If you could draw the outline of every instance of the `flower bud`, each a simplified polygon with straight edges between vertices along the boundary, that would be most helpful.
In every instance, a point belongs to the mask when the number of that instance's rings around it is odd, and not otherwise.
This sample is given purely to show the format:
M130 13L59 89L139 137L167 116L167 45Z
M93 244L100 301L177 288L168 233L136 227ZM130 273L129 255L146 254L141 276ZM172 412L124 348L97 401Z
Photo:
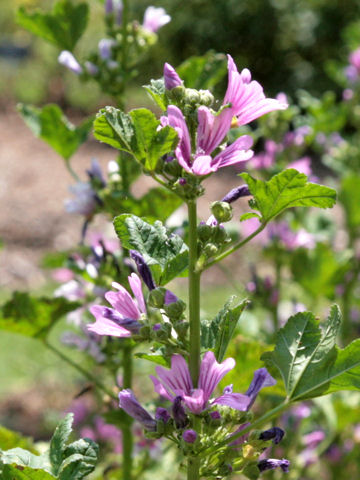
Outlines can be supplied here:
M191 429L187 429L189 430L185 430L182 435L183 440L187 443L194 444L197 439L197 432Z
M214 216L219 223L230 221L233 215L232 208L229 203L225 202L217 201L211 204L211 211Z
M205 255L209 258L215 255L218 251L218 247L215 245L211 243L207 243L209 244L206 244L203 251Z
M170 64L166 63L164 65L164 77L165 89L167 90L171 90L176 87L182 86L182 81L178 75L175 70Z
M213 227L214 232L213 233L213 241L217 243L217 244L221 244L225 243L228 239L228 236L226 230L221 226L215 226L217 227Z
M184 428L188 422L188 418L182 405L182 398L181 396L177 396L174 401L173 403L172 412L175 423L177 428Z
M211 238L213 231L212 227L210 225L204 224L200 224L197 228L198 236L199 240L205 243L207 241Z
M208 106L208 107L212 105L214 101L214 97L210 91L208 90L201 90L199 91L200 97L200 102L199 102L201 105Z
M165 299L166 289L163 287L158 287L150 291L148 298L148 302L147 302L150 307L157 308L162 308L164 304Z
M186 93L186 90L184 86L183 85L179 85L169 90L166 91L168 97L173 101L177 103L181 102L184 98Z
M185 94L184 98L185 102L191 104L191 105L195 105L200 103L200 94L197 90L190 88L186 88L185 90Z
M170 319L175 318L177 319L181 317L186 307L186 303L179 299L175 296L173 296L177 299L170 302L166 299L170 296L167 294L172 292L167 291L165 295L164 309L166 313L169 317Z

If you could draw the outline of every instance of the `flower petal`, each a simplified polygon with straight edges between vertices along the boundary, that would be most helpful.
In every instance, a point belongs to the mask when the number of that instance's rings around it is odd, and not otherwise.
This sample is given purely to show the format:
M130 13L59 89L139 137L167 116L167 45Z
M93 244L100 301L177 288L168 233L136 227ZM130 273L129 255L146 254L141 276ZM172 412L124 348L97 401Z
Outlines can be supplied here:
M217 170L217 168L212 166L213 158L209 155L200 155L195 158L195 159L192 166L192 173L199 176L207 175Z
M171 127L175 128L179 135L179 143L176 149L175 153L178 159L181 160L186 164L188 168L191 167L191 147L190 136L186 122L184 117L180 109L174 105L170 105L167 110L168 116L168 123Z
M253 151L248 149L252 146L253 142L251 136L245 135L240 137L234 142L215 157L212 164L217 167L217 169L227 166L237 164L241 162L245 162L252 158L254 153Z
M190 396L186 395L183 396L184 403L191 412L197 414L201 413L204 409L204 408L206 401L204 397L204 393L202 389L194 389L191 395Z
M250 398L246 395L238 393L226 393L219 397L214 400L211 405L218 404L228 406L234 409L241 411L246 411L250 403Z
M129 283L132 291L138 303L139 308L142 313L146 313L146 308L143 294L142 289L141 281L139 277L134 273L132 273L128 278Z
M250 401L248 409L252 406L259 392L262 388L272 386L276 384L276 380L270 375L266 368L260 368L254 372L254 376L252 381L246 393L247 396L250 397Z
M204 399L205 403L207 402L218 384L225 375L231 370L235 367L235 360L231 358L226 359L223 363L218 363L213 352L209 351L210 352L206 352L202 360L200 368L199 383L199 388L204 391Z
M99 305L95 305L90 308L90 312L95 316L97 322L87 325L87 329L100 335L107 335L119 337L131 337L131 332L122 326L117 324L112 320L104 317L102 313L104 307Z
M136 304L130 295L125 288L113 281L113 287L118 289L118 292L107 292L105 295L106 300L112 305L112 307L125 317L133 319L140 319L140 312Z
M208 108L202 105L198 110L197 148L197 153L202 154L209 155L218 147L225 137L230 129L233 115L232 109L226 107L220 114L216 115L212 114Z
M161 382L169 394L171 391L178 395L182 396L191 394L193 387L189 371L188 366L184 358L180 355L173 355L171 361L171 368L172 369L168 370L160 366L156 367L156 371L159 378Z

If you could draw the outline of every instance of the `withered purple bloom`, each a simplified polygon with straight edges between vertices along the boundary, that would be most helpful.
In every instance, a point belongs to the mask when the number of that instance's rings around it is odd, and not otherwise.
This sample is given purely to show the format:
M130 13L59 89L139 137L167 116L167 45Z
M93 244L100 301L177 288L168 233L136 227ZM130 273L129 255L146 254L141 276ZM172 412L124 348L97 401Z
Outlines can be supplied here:
M279 444L284 436L285 432L280 428L278 427L274 427L262 432L259 437L262 440L272 440L275 445Z
M285 459L279 460L281 459L263 459L265 460L261 460L258 464L258 467L261 473L262 472L268 470L277 469L279 466L284 473L288 473L290 464L289 460Z
M144 428L150 431L156 431L156 421L140 404L133 393L130 389L125 389L119 392L119 405L126 413L139 422L144 426Z
M144 258L138 251L134 250L130 250L130 254L131 258L135 261L138 271L138 272L145 284L148 288L150 290L152 290L156 288L150 269L146 263L145 259Z
M251 195L251 194L247 185L242 185L238 187L236 187L231 190L222 198L221 202L226 202L230 204L242 197Z

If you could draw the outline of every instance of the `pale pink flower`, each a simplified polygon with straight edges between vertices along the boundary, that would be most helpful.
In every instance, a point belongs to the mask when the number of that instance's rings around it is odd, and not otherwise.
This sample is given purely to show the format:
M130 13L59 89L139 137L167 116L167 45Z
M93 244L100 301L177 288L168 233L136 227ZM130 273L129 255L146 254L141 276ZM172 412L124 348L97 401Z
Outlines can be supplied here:
M146 10L144 14L143 24L143 28L155 34L161 27L165 25L171 21L171 17L167 14L164 8L157 8L153 6L149 6Z

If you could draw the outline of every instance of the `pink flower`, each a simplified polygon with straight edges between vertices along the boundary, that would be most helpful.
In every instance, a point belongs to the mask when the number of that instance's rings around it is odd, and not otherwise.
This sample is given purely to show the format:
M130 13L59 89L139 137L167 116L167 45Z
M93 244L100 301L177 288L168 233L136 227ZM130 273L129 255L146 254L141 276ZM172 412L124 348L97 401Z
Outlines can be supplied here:
M165 25L171 21L171 17L167 14L163 7L157 8L153 6L149 6L144 13L143 28L155 34L161 27Z
M139 320L142 314L146 313L146 308L141 286L140 278L133 272L128 278L129 283L135 298L134 300L126 289L119 284L115 282L111 285L119 291L117 292L110 291L105 294L106 300L110 303L113 308L99 305L95 305L90 308L90 312L95 316L96 322L87 326L89 330L100 335L107 335L119 337L130 337L132 332L138 332L140 325Z
M246 135L240 137L213 158L211 157L211 153L218 147L225 137L231 126L232 114L231 109L226 108L218 115L212 114L208 108L204 106L199 107L198 112L197 146L195 156L191 155L191 144L189 131L184 117L180 109L173 105L168 106L168 117L162 117L161 121L163 126L167 124L173 127L177 132L179 136L179 142L175 152L177 158L180 165L188 172L198 176L207 175L216 171L220 168L249 160L253 156L253 152L249 149L253 142L250 136Z
M74 56L70 51L65 50L60 53L60 54L58 58L58 62L76 74L79 75L83 72L83 70L81 66Z
M281 110L285 109L289 106L276 99L266 98L264 94L262 86L257 82L251 80L251 74L248 69L244 69L239 73L232 57L228 54L228 85L224 100L222 105L230 104L233 115L237 117L239 126L247 124L265 114L275 110Z
M173 355L171 361L171 369L168 370L160 366L156 367L156 371L158 378L154 376L150 377L154 384L155 391L165 398L173 402L180 397L188 409L193 413L198 414L210 406L217 404L225 405L240 411L246 411L252 404L261 388L275 384L275 380L267 373L266 369L261 369L255 372L254 380L250 386L246 395L232 392L232 385L225 388L222 395L214 399L210 399L214 391L219 383L226 374L235 367L235 360L231 358L226 359L223 363L218 363L213 352L210 351L205 353L201 362L198 388L194 389L187 363L181 355Z

